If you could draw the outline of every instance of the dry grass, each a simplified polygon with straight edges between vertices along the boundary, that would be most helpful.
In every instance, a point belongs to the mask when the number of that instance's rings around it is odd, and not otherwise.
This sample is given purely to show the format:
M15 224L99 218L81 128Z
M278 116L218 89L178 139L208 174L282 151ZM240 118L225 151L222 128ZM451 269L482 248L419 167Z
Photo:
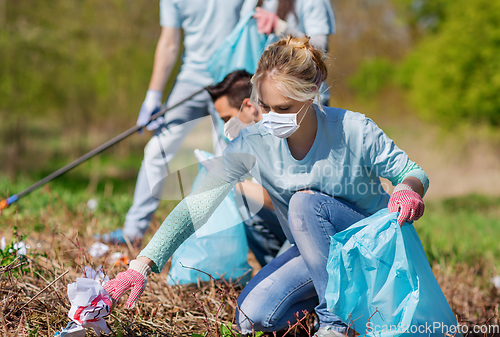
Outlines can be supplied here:
M458 318L459 323L471 327L474 325L499 325L500 290L496 288L490 281L491 275L488 270L488 267L480 264L473 266L462 264L445 267L436 264L433 268L434 274L453 311ZM486 336L482 333L481 336Z
M119 251L130 257L135 256L139 251L134 247L115 246L104 256L98 259L93 259L86 253L93 241L88 230L84 235L77 236L77 227L67 233L48 236L41 235L36 240L28 239L27 243L35 248L37 242L44 242L38 252L46 254L31 257L29 261L14 260L9 266L0 268L0 336L37 336L52 336L69 322L67 315L70 305L66 293L67 285L82 275L82 266L89 265L96 267L102 264L109 276L114 277L117 273L126 269L125 265L111 265L105 260L114 252ZM208 336L219 336L219 328L221 323L227 324L234 321L237 298L242 288L239 284L222 281L212 281L189 286L168 286L166 267L163 273L150 276L147 286L135 308L131 310L125 309L125 302L123 298L106 320L112 331L111 336L190 336L194 333L208 332ZM298 325L287 334L299 336L301 329ZM309 317L301 324L312 325ZM87 336L94 335L89 329ZM26 268L23 273L19 268Z
M58 250L46 251L48 257L38 256L20 266L20 259L13 261L9 267L3 267L0 271L0 296L1 334L5 336L31 336L36 336L35 331L41 336L51 336L68 322L67 312L70 306L66 293L67 284L73 282L81 273L82 265L104 265L112 278L126 266L111 266L106 261L106 256L93 261L86 252L93 241L87 236L82 236L77 241L75 232L74 240L64 235L55 235L45 240ZM241 290L241 286L224 282L220 283L212 281L192 286L169 286L166 282L166 272L150 277L146 289L137 306L131 310L125 309L123 300L119 303L107 321L113 336L190 336L194 333L209 332L208 336L218 336L217 327L222 323L234 322L235 300ZM461 265L446 268L435 265L434 272L442 288L454 311L464 324L498 324L498 314L500 298L499 291L484 281L488 274L486 268ZM137 253L134 247L123 247L115 246L109 252L121 251L130 257ZM298 324L296 331L290 331L287 335L308 335ZM311 316L301 323L307 328L311 326ZM65 272L68 272L47 289L48 285ZM23 267L27 270L21 275L18 269Z
M97 216L79 208L71 212L54 193L55 202L49 205L33 218L23 218L22 223L38 222L46 225L46 230L42 233L31 232L25 242L31 246L30 261L15 260L7 267L0 268L0 336L52 336L69 322L67 313L70 306L66 293L67 285L81 276L83 266L90 265L94 267L102 265L111 278L127 267L123 265L112 265L106 259L115 252L121 252L131 258L138 254L139 249L131 246L112 246L107 255L93 260L87 252L89 247L94 243L92 236L94 229L99 227ZM112 331L111 336L190 336L194 333L209 332L209 336L218 336L218 326L234 321L235 301L242 288L238 285L211 281L193 286L167 286L167 267L161 274L150 276L146 290L133 310L126 309L124 299L117 305L112 314L106 319ZM469 266L464 264L449 266L434 265L433 270L440 285L453 310L462 323L471 325L498 324L500 293L490 282L491 273L486 265ZM308 315L306 319L289 331L287 336L308 336L307 330L312 326L312 316ZM16 219L3 217L4 228L11 228L18 224ZM156 218L152 227L160 225ZM19 273L20 268L24 268L25 272ZM87 332L88 337L94 332Z

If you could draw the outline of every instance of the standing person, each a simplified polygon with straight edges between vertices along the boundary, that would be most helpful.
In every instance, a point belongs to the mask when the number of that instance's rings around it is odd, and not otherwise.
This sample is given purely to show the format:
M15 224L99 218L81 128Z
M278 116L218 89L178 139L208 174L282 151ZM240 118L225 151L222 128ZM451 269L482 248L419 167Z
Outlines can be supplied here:
M278 38L289 35L297 37L309 36L311 45L327 54L329 47L328 35L335 34L335 18L333 9L330 0L245 0L241 13L242 16L255 10L256 14L254 16L257 20L258 31L268 35L273 34ZM323 81L320 91L320 103L327 106L330 96L329 89L327 83Z
M398 224L419 219L423 214L424 206L422 198L428 187L428 177L376 124L364 115L343 109L317 106L313 102L318 97L320 84L328 76L322 53L311 45L308 38L287 37L271 45L264 51L252 80L252 99L263 113L263 121L244 129L225 149L221 160L213 162L210 172L197 188L172 211L146 247L130 265L129 269L103 286L116 302L125 291L132 288L126 307L133 306L146 285L147 275L152 271L159 272L177 247L205 221L234 186L248 173L252 174L269 193L286 237L295 245L269 263L247 284L238 298L237 323L244 335L258 330L275 331L284 329L295 320L294 313L315 310L320 326L315 337L334 337L352 333L340 318L327 310L325 296L328 275L326 268L331 236L385 207L391 212L399 212ZM390 197L384 190L379 177L385 177L396 186Z
M148 90L137 121L137 125L146 126L148 130L155 130L154 135L145 147L145 153L138 176L134 194L133 204L126 215L124 227L95 238L108 243L125 243L124 235L133 241L139 240L147 230L151 219L158 206L164 181L169 171L168 165L180 147L185 137L194 128L197 119L209 115L214 116L214 108L209 93L203 91L184 103L166 113L166 115L148 124L152 114L158 112L162 104L162 97L165 86L177 58L181 43L181 35L184 48L181 69L165 106L171 106L211 84L213 80L206 69L206 62L218 46L232 30L238 22L243 0L160 0L160 24L162 28L155 54L153 70Z

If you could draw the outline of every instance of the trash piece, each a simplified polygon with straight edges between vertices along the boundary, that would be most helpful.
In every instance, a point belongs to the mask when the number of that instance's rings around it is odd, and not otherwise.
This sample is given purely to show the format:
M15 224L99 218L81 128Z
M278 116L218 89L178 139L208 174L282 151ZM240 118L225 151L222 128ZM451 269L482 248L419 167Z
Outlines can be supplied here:
M491 279L491 281L496 288L499 289L500 289L500 275L496 276Z
M89 253L92 257L97 258L98 258L106 254L109 251L110 247L101 242L95 242L89 249Z
M13 248L13 249L17 251L17 255L26 255L27 253L27 248L30 248L28 244L27 246L24 242L17 242L19 243L14 243ZM0 241L0 250L5 250L7 246L6 242L5 237L1 237L3 238ZM11 253L14 251L11 249L9 249L9 253Z
M88 278L96 281L100 283L101 285L105 283L110 280L108 276L104 274L103 268L102 266L98 266L96 270L91 267L86 265L85 270L85 275L82 275L82 277Z
M18 242L20 243L15 243L13 247L17 251L17 255L26 255L27 253L27 248L29 248L30 247L24 244L26 243L22 242Z
M87 203L87 206L90 211L93 212L97 209L98 204L97 200L92 198L93 199L89 199Z
M116 266L124 265L126 266L129 264L130 260L127 256L120 252L114 252L110 257L109 262L110 264L114 264Z
M99 337L101 332L108 333L111 331L107 326L104 317L110 315L112 304L111 298L98 281L88 278L77 278L76 282L68 285L67 295L71 303L71 307L68 314L69 318L78 324L85 328L92 328Z
M73 321L70 321L65 328L62 329L55 334L54 337L85 337L86 331L86 329L79 324Z

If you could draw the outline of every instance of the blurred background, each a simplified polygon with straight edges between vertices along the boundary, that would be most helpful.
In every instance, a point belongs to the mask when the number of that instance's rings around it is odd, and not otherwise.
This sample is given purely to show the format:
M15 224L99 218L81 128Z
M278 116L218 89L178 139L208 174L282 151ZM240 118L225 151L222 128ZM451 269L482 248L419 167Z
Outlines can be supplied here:
M426 215L415 225L430 260L444 265L464 262L470 265L486 265L495 273L500 264L500 80L500 2L483 0L332 0L337 22L337 32L330 41L328 82L333 93L329 105L362 112L371 118L429 174L431 184L426 199ZM18 192L135 124L151 75L154 52L160 31L158 1L80 1L52 0L50 6L40 1L27 2L0 0L0 197L4 198ZM134 135L28 196L6 210L0 218L0 236L11 236L14 224L35 239L71 227L84 231L102 232L120 227L131 203L136 177L150 133ZM208 127L200 127L198 132L191 134L176 161L191 160L193 148L211 148ZM174 206L176 202L163 202L152 227L152 233Z

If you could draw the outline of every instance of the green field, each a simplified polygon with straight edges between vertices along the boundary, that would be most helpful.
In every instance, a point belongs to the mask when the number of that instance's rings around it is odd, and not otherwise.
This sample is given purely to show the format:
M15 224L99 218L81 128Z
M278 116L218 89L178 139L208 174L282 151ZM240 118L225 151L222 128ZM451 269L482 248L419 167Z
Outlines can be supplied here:
M430 262L449 264L464 262L473 266L480 261L500 270L500 198L477 195L462 196L436 201L426 202L425 215L414 224ZM104 179L97 184L94 192L89 192L89 179L79 178L77 173L70 173L23 198L14 205L3 212L1 222L7 225L17 221L19 233L27 234L33 232L39 233L54 230L61 213L68 212L76 217L79 213L87 214L88 218L95 217L98 221L97 227L92 228L96 232L104 232L120 227L131 204L135 181L135 177L120 179ZM3 177L0 181L0 189L5 197L8 191L19 191L35 181L31 179L21 178L15 184ZM177 201L163 201L155 219L161 222L175 205ZM88 199L94 199L99 202L97 208L92 212L87 208ZM1 229L4 236L9 236L10 226L3 225ZM52 220L40 221L50 209Z

